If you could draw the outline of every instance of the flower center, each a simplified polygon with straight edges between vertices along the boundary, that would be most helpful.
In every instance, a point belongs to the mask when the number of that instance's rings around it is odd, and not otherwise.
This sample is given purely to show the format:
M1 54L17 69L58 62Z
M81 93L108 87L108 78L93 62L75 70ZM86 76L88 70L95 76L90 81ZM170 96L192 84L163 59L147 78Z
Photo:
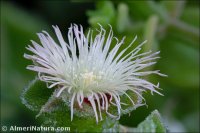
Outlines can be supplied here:
M87 73L81 74L83 81L84 85L87 86L96 82L95 80L97 79L97 76L92 73L94 72L91 72Z

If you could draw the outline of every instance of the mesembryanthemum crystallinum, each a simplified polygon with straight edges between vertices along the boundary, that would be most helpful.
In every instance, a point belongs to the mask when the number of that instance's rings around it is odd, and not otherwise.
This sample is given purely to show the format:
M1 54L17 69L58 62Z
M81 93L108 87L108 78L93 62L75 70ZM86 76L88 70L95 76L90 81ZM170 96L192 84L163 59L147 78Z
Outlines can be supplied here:
M48 88L54 88L58 89L56 97L60 97L64 93L68 93L70 97L71 120L73 119L74 107L75 102L78 104L79 108L83 108L82 104L87 100L93 109L95 116L97 122L102 119L102 111L105 111L110 117L119 118L121 113L121 104L127 105L120 100L121 95L126 95L133 104L128 106L134 106L135 104L131 97L127 93L128 90L142 98L141 92L149 89L152 93L155 92L161 95L156 89L159 89L159 84L155 85L141 77L151 74L157 74L163 76L158 70L152 71L148 70L144 71L141 70L156 63L154 60L159 58L158 56L159 52L152 53L151 51L142 53L140 53L142 45L147 41L145 41L137 46L129 52L127 52L131 47L137 38L137 35L130 44L119 53L119 49L124 42L125 37L120 41L115 37L113 35L112 26L107 36L106 35L106 30L100 25L100 29L96 29L98 33L94 38L92 34L94 32L90 29L86 35L84 35L83 28L74 24L68 29L68 38L67 43L63 38L62 34L57 26L53 26L57 37L60 43L56 43L48 33L44 31L38 34L40 39L41 45L31 40L32 44L26 48L34 54L32 55L24 54L24 57L33 61L35 65L29 65L27 69L38 72L39 79L47 83ZM116 106L118 113L115 115L109 112L109 105ZM111 47L111 43L116 43L112 49Z

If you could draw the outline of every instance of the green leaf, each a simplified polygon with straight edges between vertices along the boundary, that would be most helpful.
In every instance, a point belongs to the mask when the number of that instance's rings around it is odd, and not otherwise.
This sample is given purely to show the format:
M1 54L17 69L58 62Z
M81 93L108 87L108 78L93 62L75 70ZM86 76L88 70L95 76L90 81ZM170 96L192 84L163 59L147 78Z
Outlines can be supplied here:
M142 132L166 132L166 129L161 119L161 117L158 111L156 110L154 110L143 122L139 124L137 128L136 127L135 131Z
M53 92L53 90L47 88L45 83L41 81L37 78L35 78L24 90L21 97L23 103L30 109L36 111L40 111L38 115L37 116L43 117L47 120L42 124L45 126L52 126L56 127L60 126L64 127L69 126L71 129L71 131L77 131L86 132L90 131L107 132L117 132L118 130L118 121L115 119L108 117L104 110L102 113L103 120L98 122L98 125L96 122L95 115L93 111L92 107L85 103L84 102L83 107L84 111L78 107L77 103L74 103L74 108L73 121L71 121L71 113L69 104L70 102L70 96L66 95L64 95L60 98L55 98L56 91ZM129 98L125 95L121 96L121 100L125 103L128 105L121 106L125 109L122 113L123 114L129 113L137 107L141 105L141 100L137 95L132 92L127 92L136 105L134 107L132 104ZM117 108L112 106L109 107L109 112L113 114L117 114ZM63 96L67 96L68 97L63 97Z
M107 116L106 112L104 111L100 112L102 113L103 120L96 123L95 115L93 110L91 106L88 104L83 102L82 106L84 108L80 108L77 102L74 103L73 120L72 122L71 120L70 101L71 95L68 94L68 92L63 92L60 98L55 97L56 91L54 91L53 95L51 95L47 102L42 106L40 111L37 117L43 117L45 120L43 124L43 126L63 127L70 127L72 132L89 132L87 131L94 132L117 132L118 130L118 121L115 119L108 117ZM114 111L118 112L117 111L116 108Z
M64 102L60 100L61 101L56 103L58 104L55 104L59 107L51 113L47 112L42 115L46 120L43 124L43 126L47 126L62 127L70 127L70 131L73 132L108 132L106 131L113 132L117 132L118 130L118 121L115 120L110 118L109 117L104 119L103 121L98 121L100 122L96 123L95 117L81 117L74 114L73 119L73 121L71 121L71 117L70 115L71 113L69 108Z
M51 96L46 104L42 107L38 116L43 117L47 120L42 124L45 126L49 126L60 127L60 126L64 127L69 126L71 129L71 131L86 132L90 131L91 132L117 132L118 130L118 120L114 119L107 115L105 111L100 112L102 113L103 120L98 122L98 125L96 122L95 116L94 112L92 108L89 104L85 103L82 104L83 108L80 108L76 102L74 104L73 121L71 121L70 100L70 95L65 95L69 93L65 92L64 91L62 96L61 94L61 98L55 98L54 95ZM121 102L128 104L126 105L122 105L123 110L121 110L122 114L126 114L131 112L133 110L140 106L142 106L141 101L142 103L142 99L138 97L138 95L130 91L127 92L127 93L135 103L135 106L133 106L129 98L125 95L121 96ZM117 107L113 106L109 106L109 112L114 115L117 115Z
M22 93L21 97L22 103L26 105L26 107L34 111L39 111L43 105L47 102L53 91L54 90L50 89L47 88L45 83L41 81L37 78L35 78L35 79L31 81L27 87L25 87Z
M125 132L147 132L156 133L154 132L162 133L166 133L167 131L167 130L163 122L162 121L161 117L158 111L156 110L154 110L146 119L137 126L137 128L129 128L121 125L120 127L120 131Z

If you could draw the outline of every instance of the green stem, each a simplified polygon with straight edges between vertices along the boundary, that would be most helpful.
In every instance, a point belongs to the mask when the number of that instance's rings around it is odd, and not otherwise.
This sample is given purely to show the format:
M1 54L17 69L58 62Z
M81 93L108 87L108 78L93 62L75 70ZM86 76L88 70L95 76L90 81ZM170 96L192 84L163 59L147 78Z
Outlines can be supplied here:
M169 17L178 19L180 17L185 6L185 0L181 0L179 1L162 1L162 2L167 10L168 11L168 15Z
M185 0L181 0L183 1L175 1L176 3L174 11L172 15L173 18L179 18L180 17L185 6Z
M168 29L169 27L169 29L173 34L173 32L179 34L181 36L187 36L186 40L187 39L189 39L193 42L196 42L192 44L194 44L194 46L198 47L199 43L198 44L199 40L199 30L196 28L190 25L188 25L188 24L178 20L171 20Z

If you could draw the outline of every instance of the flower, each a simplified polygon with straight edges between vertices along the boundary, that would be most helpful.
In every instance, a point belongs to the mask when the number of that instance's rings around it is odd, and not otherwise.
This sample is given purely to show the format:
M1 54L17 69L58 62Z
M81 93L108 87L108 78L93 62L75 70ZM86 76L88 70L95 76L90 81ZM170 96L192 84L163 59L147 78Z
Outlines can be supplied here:
M124 42L125 37L120 41L115 37L113 37L113 32L111 27L108 35L106 38L106 31L100 24L100 29L96 29L98 33L93 40L93 31L90 29L85 37L82 26L78 26L74 24L69 28L68 35L68 42L64 41L61 32L57 26L53 26L57 37L59 41L58 45L46 31L42 33L38 33L39 38L42 45L41 45L31 40L33 46L28 45L27 49L33 53L33 55L24 54L24 57L33 61L34 65L27 66L27 69L38 72L38 76L40 80L45 82L48 84L48 88L55 88L59 89L55 97L60 97L63 92L71 95L70 103L71 113L71 121L73 118L73 106L76 101L81 109L85 98L88 101L93 109L97 122L102 119L101 111L104 110L109 116L119 118L121 113L121 106L120 95L127 95L134 107L134 103L130 96L126 92L129 90L143 98L140 92L148 90L163 95L156 90L160 85L156 85L140 77L152 74L157 74L163 76L158 70L152 71L140 71L143 69L157 63L153 60L160 58L157 56L159 52L152 53L151 51L139 54L142 46L147 41L145 41L127 53L127 52L136 40L137 35L133 40L126 48L119 52L119 49ZM107 111L110 105L115 105L118 111L118 116L115 116ZM116 44L112 49L110 44L116 42Z

